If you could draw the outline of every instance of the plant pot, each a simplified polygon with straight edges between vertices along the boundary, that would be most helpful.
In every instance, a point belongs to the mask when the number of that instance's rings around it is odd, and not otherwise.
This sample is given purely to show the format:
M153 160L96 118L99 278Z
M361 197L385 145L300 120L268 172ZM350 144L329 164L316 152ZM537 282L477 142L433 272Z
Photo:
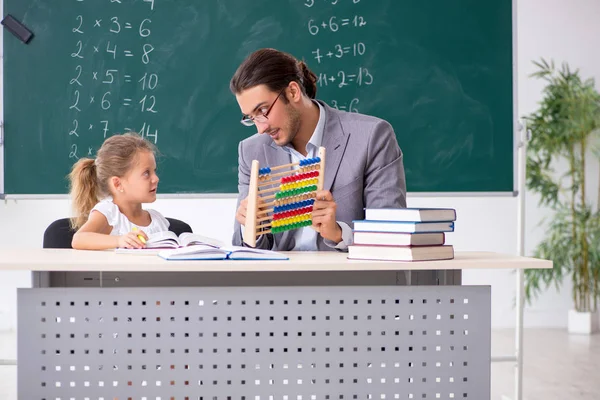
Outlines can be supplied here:
M599 318L597 312L579 312L575 310L569 310L568 315L568 332L576 334L591 334L599 330Z

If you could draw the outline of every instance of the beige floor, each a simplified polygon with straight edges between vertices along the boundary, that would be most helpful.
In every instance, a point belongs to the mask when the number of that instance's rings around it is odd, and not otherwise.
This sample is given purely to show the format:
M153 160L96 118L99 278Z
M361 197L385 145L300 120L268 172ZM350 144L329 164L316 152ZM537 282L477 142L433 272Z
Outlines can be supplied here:
M531 329L525 331L523 400L530 400L596 400L600 399L600 333L591 336L569 335L565 330ZM514 399L514 369L511 363L493 363L491 368L492 378L491 400ZM493 331L492 342L492 355L511 355L514 348L514 331L510 330Z
M17 377L16 370L16 366L6 365L0 365L0 400L17 400L16 381ZM13 333L8 333L0 332L0 360L16 359L16 335Z
M600 334L589 336L568 335L565 330L525 330L524 400L596 400L600 399ZM491 368L492 379L491 400L514 400L514 369L511 363L493 363ZM0 366L0 400L16 400L16 366ZM510 330L493 331L492 344L492 356L511 355L514 347L514 332ZM0 333L0 359L16 359L16 338L14 334Z

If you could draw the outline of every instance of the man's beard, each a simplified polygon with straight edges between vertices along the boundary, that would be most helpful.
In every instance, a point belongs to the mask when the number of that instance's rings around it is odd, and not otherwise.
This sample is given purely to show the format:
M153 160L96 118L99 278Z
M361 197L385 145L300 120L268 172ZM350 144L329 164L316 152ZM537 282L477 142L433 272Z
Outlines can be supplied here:
M300 129L301 119L300 112L291 106L287 106L288 120L286 127L286 131L288 132L288 136L285 143L281 144L281 146L285 146L291 143L298 133Z

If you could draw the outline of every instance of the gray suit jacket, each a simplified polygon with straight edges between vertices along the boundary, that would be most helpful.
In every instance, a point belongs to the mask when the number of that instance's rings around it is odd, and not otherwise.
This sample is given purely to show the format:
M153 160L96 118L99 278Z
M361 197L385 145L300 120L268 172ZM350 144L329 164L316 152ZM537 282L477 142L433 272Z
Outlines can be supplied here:
M406 186L402 152L399 147L392 127L389 123L379 118L336 110L319 101L326 111L322 145L326 151L324 189L331 192L337 205L336 220L345 222L353 228L353 220L364 219L364 208L406 208ZM248 195L251 164L254 159L258 160L260 167L291 163L291 155L273 142L269 136L257 133L239 143L238 192L238 205ZM292 250L295 246L294 231L287 231L282 233L263 235L256 244L258 248L286 251ZM243 245L240 223L235 221L232 241L234 245ZM319 250L336 250L325 244L323 238L318 234L317 245Z

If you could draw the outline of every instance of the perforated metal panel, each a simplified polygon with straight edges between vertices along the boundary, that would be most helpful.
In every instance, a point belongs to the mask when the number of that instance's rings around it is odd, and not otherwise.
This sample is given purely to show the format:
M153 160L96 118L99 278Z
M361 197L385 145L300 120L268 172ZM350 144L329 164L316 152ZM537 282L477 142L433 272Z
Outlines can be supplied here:
M19 399L40 400L100 399L107 400L143 399L148 400L246 400L455 399L489 399L490 371L490 287L442 287L354 286L350 287L139 288L69 289L20 289L18 295L18 381Z

